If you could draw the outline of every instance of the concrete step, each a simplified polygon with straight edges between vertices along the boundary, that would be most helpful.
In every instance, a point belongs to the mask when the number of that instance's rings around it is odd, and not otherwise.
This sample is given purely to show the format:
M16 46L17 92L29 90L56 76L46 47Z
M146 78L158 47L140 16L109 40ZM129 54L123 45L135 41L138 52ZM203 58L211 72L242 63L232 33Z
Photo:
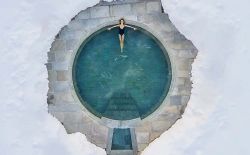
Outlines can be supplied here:
M108 155L134 155L134 154L133 150L112 150L110 154Z

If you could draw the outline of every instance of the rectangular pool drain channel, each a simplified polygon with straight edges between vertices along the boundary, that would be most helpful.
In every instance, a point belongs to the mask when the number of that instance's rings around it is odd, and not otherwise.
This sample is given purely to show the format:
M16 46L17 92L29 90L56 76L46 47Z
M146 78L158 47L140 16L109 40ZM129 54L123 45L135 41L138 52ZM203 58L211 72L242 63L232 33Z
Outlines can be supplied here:
M115 129L110 129L109 142L109 144L107 150L108 155L136 155L137 153L137 148L135 136L134 129L128 128L113 128Z
M132 143L130 130L129 128L125 129L122 129L116 128L113 130L113 134L112 141L111 150L132 150Z

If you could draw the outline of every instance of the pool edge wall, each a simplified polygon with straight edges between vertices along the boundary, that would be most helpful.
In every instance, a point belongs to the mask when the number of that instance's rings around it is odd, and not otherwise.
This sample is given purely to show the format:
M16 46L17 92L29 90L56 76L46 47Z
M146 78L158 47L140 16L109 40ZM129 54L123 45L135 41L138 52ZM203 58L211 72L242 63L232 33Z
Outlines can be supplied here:
M146 30L142 28L135 25L132 26L138 27L137 28L137 32L138 30L145 35L146 35L150 38L151 38L157 43L159 47L162 51L165 57L165 61L168 67L169 72L170 70L170 76L169 74L170 80L166 82L165 88L162 94L159 98L160 101L154 104L153 108L149 111L139 117L133 118L132 119L135 119L140 118L138 119L143 119L154 113L156 109L158 109L162 102L169 92L171 86L172 80L172 65L170 61L169 55L165 48L159 40L152 34ZM74 55L76 56L72 57L72 59L74 59L72 63L72 82L75 89L75 93L77 96L79 100L87 110L91 112L92 114L101 119L103 117L102 114L93 109L88 103L84 101L83 97L80 95L78 91L78 87L76 81L75 65L79 55L82 51L81 52L82 49L92 38L93 37L104 31L105 31L106 28L111 26L113 25L107 25L99 29L88 36L87 39L84 40L77 50ZM105 117L113 121L125 121L132 120L130 119L115 119Z
M170 95L173 90L173 86L175 81L174 75L175 77L175 64L173 58L173 57L169 51L168 53L168 48L166 44L164 45L163 39L155 32L145 25L141 23L139 23L135 21L130 20L126 20L126 23L132 25L139 27L145 30L150 33L162 44L166 51L170 61L172 74L171 84L170 85L169 90L162 103L154 112L145 118L141 120L142 119L137 118L129 120L115 120L103 117L102 119L101 119L89 111L86 107L82 105L82 101L80 101L76 92L73 88L72 93L76 101L81 107L85 111L86 111L89 116L99 123L104 124L109 127L112 128L124 128L130 126L135 127L137 123L138 124L139 124L143 121L150 119L156 115L155 113L159 113L160 110L165 110L161 108L163 107L161 106L168 104L168 99L169 93ZM85 36L80 39L80 41L74 51L70 60L70 71L69 69L70 75L72 75L73 75L73 71L72 73L75 57L76 55L83 42L91 36L91 35L105 27L116 24L118 22L116 21L112 21L101 24L100 26L99 26L95 28ZM74 87L72 76L71 77L70 82L73 87ZM109 123L106 122L108 121Z

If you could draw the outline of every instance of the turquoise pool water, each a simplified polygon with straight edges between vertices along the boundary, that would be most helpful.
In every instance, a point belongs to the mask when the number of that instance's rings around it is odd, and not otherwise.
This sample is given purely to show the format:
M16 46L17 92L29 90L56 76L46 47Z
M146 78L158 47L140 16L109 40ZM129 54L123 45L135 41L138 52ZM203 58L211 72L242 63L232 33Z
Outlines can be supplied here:
M132 150L132 143L130 130L129 128L123 129L115 128L113 132L112 141L111 150Z
M135 31L132 29L127 28L125 31L125 40L123 52L121 54L118 35L118 28L115 28L109 31L104 28L96 32L83 42L76 55L73 67L73 81L76 92L83 105L92 113L99 117L105 117L117 120L127 120L137 118L143 119L157 109L167 94L170 86L172 76L171 65L166 51L157 39L143 29L139 28Z

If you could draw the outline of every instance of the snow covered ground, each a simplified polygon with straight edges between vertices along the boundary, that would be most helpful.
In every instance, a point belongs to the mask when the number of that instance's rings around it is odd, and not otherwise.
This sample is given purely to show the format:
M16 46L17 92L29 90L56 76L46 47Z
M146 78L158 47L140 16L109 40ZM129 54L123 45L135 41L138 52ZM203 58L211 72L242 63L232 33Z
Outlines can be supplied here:
M197 58L193 66L193 87L191 99L183 116L171 129L163 134L160 138L156 140L144 151L144 155L150 155L154 154L161 155L231 155L250 154L249 142L250 138L250 115L249 111L250 107L249 101L250 91L250 73L248 68L250 64L250 19L250 11L249 9L250 1L246 0L232 1L234 0L187 0L183 1L175 0L164 0L163 5L165 10L169 15L172 21L183 34L195 44L199 51Z
M163 5L171 20L182 33L195 44L199 51L197 58L193 66L193 94L183 117L169 130L156 140L144 151L143 155L150 155L154 154L161 155L226 155L250 154L250 149L248 145L250 126L249 102L250 88L250 75L248 67L250 63L250 53L249 49L250 35L250 13L249 8L250 2L246 0L198 0L164 0ZM46 96L48 87L47 72L44 65L47 60L47 53L56 34L74 16L81 10L98 2L100 0L45 0L41 1L33 0L0 0L0 14L1 18L0 31L0 61L1 67L0 86L1 90L0 97L0 155L52 155L56 154L65 155L104 155L105 151L88 142L83 134L79 133L68 135L61 124L47 112Z
M70 135L67 134L63 126L53 117L47 111L47 93L48 89L47 72L45 65L47 61L47 53L55 36L63 26L67 24L73 16L74 16L81 10L89 6L96 4L99 0L73 0L75 1L65 0L13 0L7 1L1 0L0 5L0 35L1 33L0 42L0 56L1 67L0 86L1 90L0 97L0 155L102 155L106 154L104 150L95 146L87 141L84 135L78 133Z

